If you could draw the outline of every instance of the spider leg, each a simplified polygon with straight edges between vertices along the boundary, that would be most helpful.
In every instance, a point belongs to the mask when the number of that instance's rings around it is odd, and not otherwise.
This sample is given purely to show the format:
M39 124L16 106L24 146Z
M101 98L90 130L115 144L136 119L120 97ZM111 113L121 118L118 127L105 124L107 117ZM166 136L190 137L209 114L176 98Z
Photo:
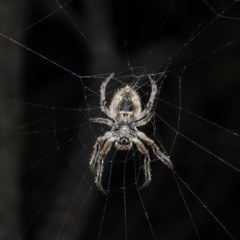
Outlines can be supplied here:
M111 120L104 118L91 118L89 119L91 122L102 123L112 127L113 123Z
M139 151L144 155L145 155L144 162L144 169L145 181L141 187L138 189L142 189L149 185L150 182L152 178L151 177L150 159L150 157L148 151L144 145L139 139L135 138L132 141L135 143Z
M148 137L142 132L139 131L138 133L138 137L143 140L150 146L151 146L155 155L165 164L170 168L173 169L173 165L169 157L167 156L162 152L160 150L157 146L153 140Z
M136 126L135 124L136 127L142 126L146 124L151 120L154 115L154 112L149 113L147 116L145 116L147 117L140 120L141 121L136 122Z
M100 102L101 110L108 116L113 119L114 117L113 115L106 106L106 96L105 94L106 86L111 79L113 78L114 74L113 72L108 78L104 81L103 82L100 89L101 97Z
M108 140L107 140L99 154L97 160L98 165L97 168L95 178L95 183L96 185L99 189L101 191L106 195L107 195L106 191L104 189L101 184L102 175L103 171L103 164L104 158L109 150L112 144L112 140L110 139Z
M90 168L93 173L96 174L97 171L95 167L101 148L101 145L106 139L111 138L111 132L107 132L102 136L98 137L98 138L94 146L94 148L93 152L91 156L90 163Z
M146 107L139 115L137 119L138 120L144 117L149 114L153 106L156 94L157 94L157 86L155 82L149 74L148 77L151 83L152 87L152 89L150 97Z

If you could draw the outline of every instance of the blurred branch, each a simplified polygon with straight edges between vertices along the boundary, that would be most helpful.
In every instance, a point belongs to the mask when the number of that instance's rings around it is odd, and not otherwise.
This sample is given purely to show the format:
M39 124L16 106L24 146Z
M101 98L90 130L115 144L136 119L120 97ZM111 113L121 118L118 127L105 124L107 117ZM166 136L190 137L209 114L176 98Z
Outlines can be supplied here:
M18 239L20 235L20 214L21 195L18 181L12 181L10 185L6 184L19 174L20 162L24 145L22 140L18 137L5 136L1 136L0 141L0 182L1 186L0 209L1 228L0 235L0 239ZM21 125L22 113L22 105L5 101L4 99L18 100L22 100L22 91L23 87L22 70L24 64L22 48L5 39L1 38L0 41L0 109L0 132L2 133L15 128ZM22 29L25 18L27 14L27 5L25 0L17 1L5 1L0 3L0 32L8 36L12 35ZM22 36L18 36L18 41L22 41Z

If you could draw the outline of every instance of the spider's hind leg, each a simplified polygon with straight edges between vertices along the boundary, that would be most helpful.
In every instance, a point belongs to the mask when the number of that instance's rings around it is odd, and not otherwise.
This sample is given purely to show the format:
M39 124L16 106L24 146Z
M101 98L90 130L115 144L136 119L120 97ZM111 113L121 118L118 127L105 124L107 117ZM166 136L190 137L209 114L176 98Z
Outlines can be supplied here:
M106 90L106 86L111 79L113 78L114 74L113 72L108 78L107 77L105 81L103 81L103 82L100 89L100 93L101 95L100 100L100 104L102 112L103 112L108 116L113 119L114 119L114 116L113 115L106 106L106 96L105 92Z

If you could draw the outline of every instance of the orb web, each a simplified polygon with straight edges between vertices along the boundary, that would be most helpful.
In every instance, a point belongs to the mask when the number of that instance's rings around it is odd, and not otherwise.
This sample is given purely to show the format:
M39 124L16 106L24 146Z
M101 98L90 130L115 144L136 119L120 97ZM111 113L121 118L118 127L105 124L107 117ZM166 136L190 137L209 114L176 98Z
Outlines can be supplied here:
M0 102L1 106L1 213L4 223L2 238L21 239L110 239L232 239L238 239L240 235L238 228L239 216L239 184L240 170L238 146L239 138L238 110L239 100L238 66L240 6L238 1L200 1L126 2L107 2L53 1L46 3L37 1L34 5L27 0L16 3L1 4L0 13L3 23L0 28L0 44L2 55ZM139 93L143 108L147 104L151 91L151 85L147 77L150 73L159 88L154 105L154 116L151 122L139 129L151 137L165 154L169 155L174 167L173 172L156 158L150 148L152 180L149 186L143 190L138 189L144 179L143 164L144 158L134 146L130 151L118 151L113 147L104 160L103 185L109 194L105 196L96 188L93 174L89 168L89 161L96 139L110 129L107 125L90 122L90 118L105 117L100 108L100 85L112 72L116 73L106 89L107 107L117 90L127 84Z

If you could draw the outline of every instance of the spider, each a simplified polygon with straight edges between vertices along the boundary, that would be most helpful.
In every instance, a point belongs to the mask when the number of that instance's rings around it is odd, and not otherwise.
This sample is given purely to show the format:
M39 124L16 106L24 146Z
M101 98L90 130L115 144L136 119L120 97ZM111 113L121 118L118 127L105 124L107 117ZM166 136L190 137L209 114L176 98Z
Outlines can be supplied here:
M110 119L104 118L91 118L90 121L93 122L105 124L111 127L111 130L106 132L103 136L98 137L90 160L90 169L95 175L95 185L105 194L107 194L102 186L101 182L103 170L103 165L104 157L106 156L112 145L115 141L115 147L119 150L131 150L133 143L137 146L138 150L145 156L143 168L144 169L145 181L139 189L143 189L144 187L148 186L151 180L150 157L148 151L141 140L142 140L151 147L155 155L172 170L173 166L168 156L161 152L153 140L149 138L142 132L136 128L147 124L152 118L155 112L151 112L157 91L157 86L154 80L148 75L152 88L150 98L144 110L142 110L140 98L137 92L128 85L118 90L112 99L109 108L106 105L106 100L105 91L107 83L113 78L114 74L113 72L109 77L104 80L101 86L100 91L101 97L100 101L101 111L105 113Z

